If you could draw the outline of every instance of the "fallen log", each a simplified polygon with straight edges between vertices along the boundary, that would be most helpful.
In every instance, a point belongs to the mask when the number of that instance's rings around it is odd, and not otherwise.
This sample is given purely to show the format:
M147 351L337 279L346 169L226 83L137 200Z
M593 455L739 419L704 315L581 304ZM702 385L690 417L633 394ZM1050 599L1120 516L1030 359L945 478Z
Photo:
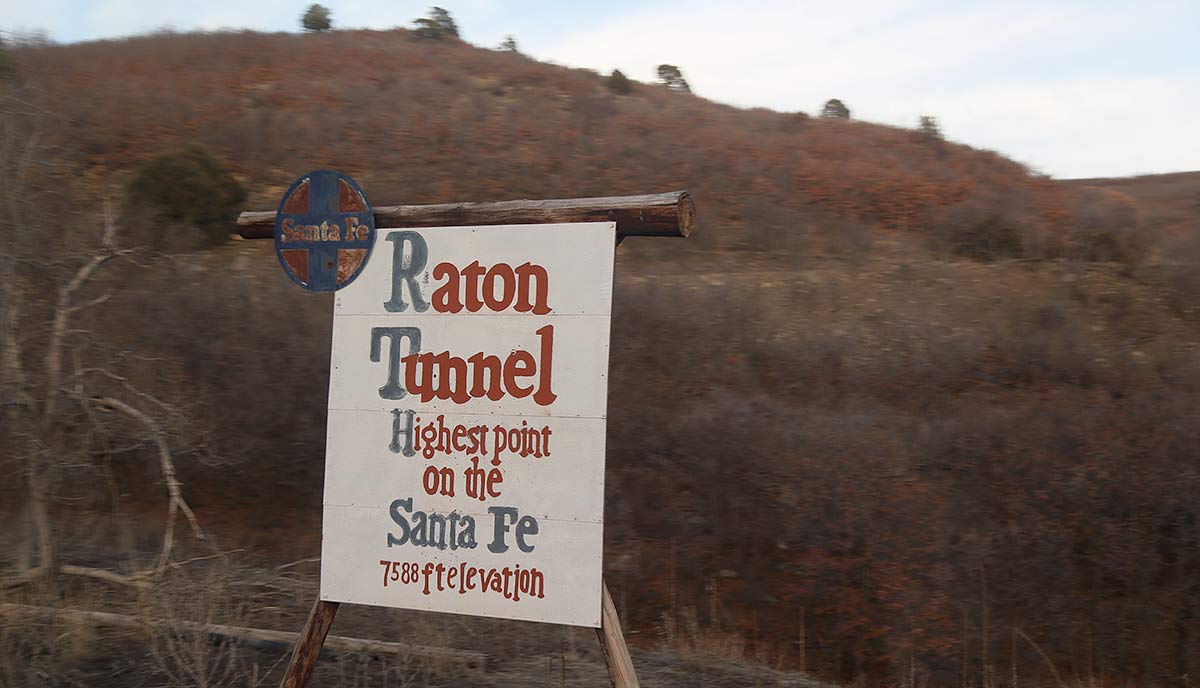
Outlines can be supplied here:
M144 571L127 575L105 570L64 564L54 569L58 574L96 578L111 583L130 586L141 589L149 589L151 585L147 578L156 574L155 570ZM38 567L8 578L0 579L0 590L15 588L30 584L49 576L49 570Z
M14 619L64 619L77 622L86 622L102 626L145 631L205 634L214 640L234 640L247 645L264 649L287 651L291 649L300 633L292 632L162 619L147 619L123 614L77 609L42 607L0 602L0 617L7 623ZM479 652L398 643L331 635L326 638L324 652L400 656L416 656L457 664L480 671L486 669L487 655Z
M615 221L619 238L635 236L688 237L694 228L694 204L687 190L649 195L540 200L522 200L421 205L380 206L374 208L376 228L406 228ZM273 238L276 211L248 211L240 214L236 222L239 234L246 239Z

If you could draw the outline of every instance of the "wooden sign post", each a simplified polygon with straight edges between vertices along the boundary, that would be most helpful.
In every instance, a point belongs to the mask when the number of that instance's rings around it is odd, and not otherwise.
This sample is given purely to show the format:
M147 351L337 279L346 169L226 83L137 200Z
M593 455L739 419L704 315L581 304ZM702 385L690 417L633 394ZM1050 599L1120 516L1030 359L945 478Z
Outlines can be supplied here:
M297 182L280 207L291 242L279 258L291 278L305 288L342 289L336 298L328 431L321 591L294 649L282 686L306 686L341 601L596 627L613 688L638 686L614 604L601 575L608 342L613 266L611 248L627 236L689 236L695 211L688 192L641 196L371 208L352 179L320 170ZM244 238L281 238L274 212L246 212L237 219ZM322 193L323 204L347 217L345 234L315 218ZM467 458L459 473L435 459ZM381 443L400 461L376 461ZM382 244L384 253L368 264L369 247ZM472 556L497 557L506 563L489 565ZM551 461L552 451L565 452L570 461ZM384 549L380 522L391 528Z

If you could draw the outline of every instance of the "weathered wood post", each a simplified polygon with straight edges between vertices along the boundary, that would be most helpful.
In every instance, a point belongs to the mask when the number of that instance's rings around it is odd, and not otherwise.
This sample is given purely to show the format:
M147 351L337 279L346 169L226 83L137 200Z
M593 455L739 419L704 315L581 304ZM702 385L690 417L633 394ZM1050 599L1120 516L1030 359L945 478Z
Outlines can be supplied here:
M542 200L524 200L426 205L383 206L372 209L377 229L412 229L442 227L564 223L615 222L617 243L629 236L669 237L688 237L694 228L695 216L693 201L686 190L652 195ZM340 604L319 598L315 603L305 626L296 643L288 669L281 685L287 688L301 688L307 684ZM636 688L638 683L616 610L606 584L602 582L601 618L597 633L612 685L616 688ZM277 212L243 212L237 220L238 232L246 239L274 238ZM389 576L385 566L384 581Z
M631 236L666 237L688 237L694 229L695 215L694 204L688 191L676 191L662 194L569 199L525 200L418 205L382 206L374 208L376 226L381 229L411 229L450 226L470 226L615 221L619 240ZM238 233L245 239L271 239L277 212L242 212L237 220Z

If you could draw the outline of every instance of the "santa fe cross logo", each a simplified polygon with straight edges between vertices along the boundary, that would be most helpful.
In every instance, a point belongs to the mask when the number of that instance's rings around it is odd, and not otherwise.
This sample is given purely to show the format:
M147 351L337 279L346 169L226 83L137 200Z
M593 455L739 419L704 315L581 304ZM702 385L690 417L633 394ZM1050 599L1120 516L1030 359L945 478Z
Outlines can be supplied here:
M320 169L297 180L283 197L276 217L274 233L276 253L285 271L294 282L311 291L335 291L350 284L365 266L375 238L374 213L363 192L350 177L334 171Z

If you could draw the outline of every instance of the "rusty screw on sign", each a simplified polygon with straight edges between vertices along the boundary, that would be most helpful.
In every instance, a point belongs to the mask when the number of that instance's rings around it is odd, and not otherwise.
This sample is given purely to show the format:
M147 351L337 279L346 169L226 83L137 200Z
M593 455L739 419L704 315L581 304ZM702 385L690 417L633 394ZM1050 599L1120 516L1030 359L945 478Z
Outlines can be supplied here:
M275 220L274 233L275 249L281 265L293 282L308 290L320 292L335 291L348 285L359 275L366 264L374 244L375 222L373 209L359 186L348 176L332 170L317 170L301 177L288 190L281 201Z

